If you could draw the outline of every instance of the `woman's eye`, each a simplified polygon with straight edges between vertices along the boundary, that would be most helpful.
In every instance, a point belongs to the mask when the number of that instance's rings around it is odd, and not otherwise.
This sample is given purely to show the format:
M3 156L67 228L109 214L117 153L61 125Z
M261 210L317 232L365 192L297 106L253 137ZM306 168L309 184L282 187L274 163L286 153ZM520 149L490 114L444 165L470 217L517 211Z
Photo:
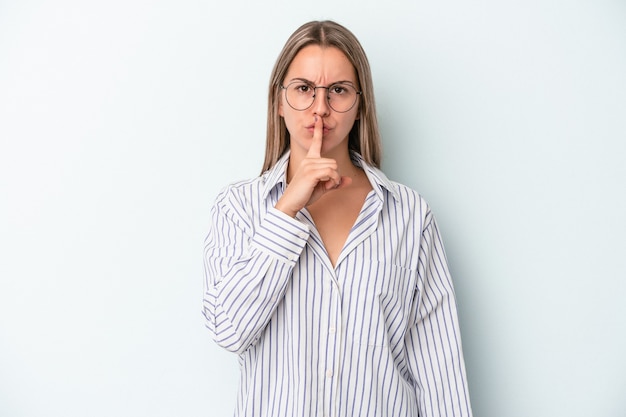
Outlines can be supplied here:
M296 86L296 91L300 92L301 93L308 93L311 91L311 87L305 84L301 85Z
M347 90L345 87L341 86L332 86L330 90L331 93L334 94L340 95L345 93Z

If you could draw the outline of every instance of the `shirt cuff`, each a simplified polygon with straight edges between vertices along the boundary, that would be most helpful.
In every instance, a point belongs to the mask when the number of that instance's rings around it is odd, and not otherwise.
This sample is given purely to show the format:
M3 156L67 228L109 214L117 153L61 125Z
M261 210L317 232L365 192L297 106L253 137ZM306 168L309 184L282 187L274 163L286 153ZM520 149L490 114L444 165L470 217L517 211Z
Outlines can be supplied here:
M259 226L252 240L252 245L263 251L271 254L286 263L294 263L298 260L307 241L310 235L309 227L279 210L273 207L271 207Z

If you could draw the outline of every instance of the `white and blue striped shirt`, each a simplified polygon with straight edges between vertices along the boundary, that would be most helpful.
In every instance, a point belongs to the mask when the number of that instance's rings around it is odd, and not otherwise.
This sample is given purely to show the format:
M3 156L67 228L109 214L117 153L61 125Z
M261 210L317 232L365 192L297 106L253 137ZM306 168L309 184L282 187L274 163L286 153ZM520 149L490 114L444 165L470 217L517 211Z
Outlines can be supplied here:
M358 154L352 154L356 164L363 168L373 186L333 268L311 217L305 208L293 219L274 208L286 185L287 153L274 167L258 178L229 186L219 194L212 211L212 225L205 243L205 289L203 311L209 331L220 346L239 355L241 378L235 417L399 417L472 416L453 288L440 235L428 205L415 191L387 179L382 172L366 164Z

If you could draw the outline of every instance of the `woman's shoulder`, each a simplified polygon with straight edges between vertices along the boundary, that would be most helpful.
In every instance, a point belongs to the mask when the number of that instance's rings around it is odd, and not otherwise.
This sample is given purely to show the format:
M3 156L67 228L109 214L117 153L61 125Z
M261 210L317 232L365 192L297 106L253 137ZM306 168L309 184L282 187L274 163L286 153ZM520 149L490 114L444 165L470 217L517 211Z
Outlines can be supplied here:
M415 189L405 184L391 180L389 182L393 188L394 192L392 195L396 202L404 206L409 210L419 210L425 214L430 212L430 207L424 196Z
M368 175L370 178L371 182L386 193L386 199L390 201L393 200L394 204L399 205L408 210L414 210L419 208L420 210L425 212L430 211L429 205L420 193L413 188L403 183L389 179L385 173L379 168L365 165Z
M261 194L261 190L264 186L265 182L263 176L253 178L238 180L229 183L221 188L215 199L215 204L218 205L238 203L242 205L246 205L245 202L250 201L256 198Z

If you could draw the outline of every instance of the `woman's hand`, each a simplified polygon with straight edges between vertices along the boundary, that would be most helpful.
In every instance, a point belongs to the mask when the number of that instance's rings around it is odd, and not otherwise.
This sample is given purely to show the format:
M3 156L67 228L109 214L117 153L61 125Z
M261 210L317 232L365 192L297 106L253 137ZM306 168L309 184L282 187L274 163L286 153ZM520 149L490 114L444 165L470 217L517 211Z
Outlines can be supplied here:
M321 158L323 130L323 121L316 116L312 142L305 158L301 163L285 191L275 206L279 210L293 217L303 208L308 206L318 200L321 196L330 191L342 188L351 184L352 178L339 175L337 162L333 159Z

